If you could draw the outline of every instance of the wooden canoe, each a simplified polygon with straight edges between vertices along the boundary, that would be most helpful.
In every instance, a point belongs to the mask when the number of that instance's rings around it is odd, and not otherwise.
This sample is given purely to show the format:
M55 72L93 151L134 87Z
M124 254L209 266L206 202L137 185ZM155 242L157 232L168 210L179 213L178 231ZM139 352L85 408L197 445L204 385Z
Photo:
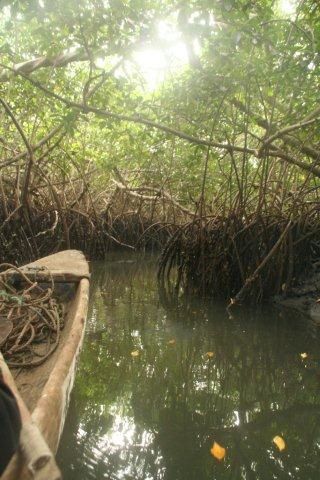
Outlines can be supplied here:
M46 282L49 270L56 283L71 284L74 292L72 297L68 302L65 326L57 349L45 362L39 366L18 371L11 369L10 373L2 358L0 364L6 380L18 396L23 423L31 420L38 428L49 448L55 455L65 421L70 395L74 381L77 359L82 345L85 327L88 303L89 285L89 268L84 256L81 252L74 250L68 250L45 257L23 267L23 271L31 278ZM20 451L15 454L0 479L6 480L35 479L54 480L60 478L59 473L50 464L36 475L32 475L26 466L25 456Z

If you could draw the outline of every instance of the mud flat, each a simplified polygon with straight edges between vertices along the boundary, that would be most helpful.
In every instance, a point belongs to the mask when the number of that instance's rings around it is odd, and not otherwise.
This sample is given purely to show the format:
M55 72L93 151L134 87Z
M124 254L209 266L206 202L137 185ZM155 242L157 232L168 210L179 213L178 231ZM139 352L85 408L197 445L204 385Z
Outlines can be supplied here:
M296 310L309 316L317 323L320 325L320 261L313 264L310 274L302 277L296 286L291 288L290 291L283 295L279 295L274 298L275 303Z

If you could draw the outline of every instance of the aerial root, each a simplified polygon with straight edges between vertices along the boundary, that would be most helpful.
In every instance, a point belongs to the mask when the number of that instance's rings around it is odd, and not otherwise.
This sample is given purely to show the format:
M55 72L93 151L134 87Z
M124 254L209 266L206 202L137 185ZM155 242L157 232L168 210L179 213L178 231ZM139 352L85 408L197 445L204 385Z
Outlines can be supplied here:
M177 293L182 291L186 294L196 294L231 299L229 307L236 305L245 300L256 303L273 295L288 292L298 277L309 267L318 247L315 239L319 233L319 224L313 219L299 218L293 219L280 216L257 216L250 218L233 214L227 217L216 217L209 220L199 219L181 226L170 239L162 253L159 264L158 276L161 288Z

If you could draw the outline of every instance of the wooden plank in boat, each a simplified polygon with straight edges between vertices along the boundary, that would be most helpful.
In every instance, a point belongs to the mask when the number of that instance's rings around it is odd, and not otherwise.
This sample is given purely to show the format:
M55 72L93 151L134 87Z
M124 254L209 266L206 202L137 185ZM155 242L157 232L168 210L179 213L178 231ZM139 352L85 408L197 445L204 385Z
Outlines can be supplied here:
M77 280L75 295L71 301L67 314L66 324L63 330L61 341L57 349L49 359L42 365L24 373L30 376L30 381L25 382L26 379L22 371L15 380L15 386L30 412L32 421L36 424L52 452L56 452L66 416L70 395L74 380L77 360L81 349L85 328L88 303L89 285L89 271L88 267L76 270L67 270L70 279L73 274L74 282ZM86 262L84 257L79 251L67 251L62 254L54 254L51 258L46 257L24 267L47 267L61 275L62 265L65 272L71 263L70 259L78 259L80 264ZM35 477L28 472L20 451L18 451L12 458L0 480L27 480ZM47 465L36 478L48 480L60 480L60 475L53 462ZM26 401L28 396L24 390L29 386L32 393L32 405ZM54 260L58 257L59 263ZM64 278L64 282L69 281Z
M42 258L19 268L28 276L28 278L33 281L50 281L51 274L55 282L79 282L80 279L85 278L90 278L90 276L88 264L82 252L75 250L66 250ZM15 278L16 276L22 278L12 270L8 270L4 273Z
M1 480L29 480L33 479L60 480L62 479L59 469L56 464L54 456L36 425L32 420L30 413L25 404L17 388L16 384L8 367L0 351L0 369L5 382L14 394L18 405L21 417L22 427L20 435L20 448L16 454L14 454L2 475Z

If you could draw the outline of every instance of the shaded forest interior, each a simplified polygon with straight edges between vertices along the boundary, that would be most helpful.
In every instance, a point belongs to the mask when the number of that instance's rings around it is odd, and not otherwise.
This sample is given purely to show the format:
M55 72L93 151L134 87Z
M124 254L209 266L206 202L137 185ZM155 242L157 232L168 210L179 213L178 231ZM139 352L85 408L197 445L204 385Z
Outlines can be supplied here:
M232 298L232 302L258 301L289 290L319 255L320 242L319 195L320 182L319 95L320 7L318 1L306 0L223 1L196 0L189 5L177 1L155 2L85 0L55 1L2 1L0 21L1 25L0 109L0 262L11 261L20 264L66 248L82 249L91 259L103 258L112 248L161 250L159 278L165 287L206 295Z

